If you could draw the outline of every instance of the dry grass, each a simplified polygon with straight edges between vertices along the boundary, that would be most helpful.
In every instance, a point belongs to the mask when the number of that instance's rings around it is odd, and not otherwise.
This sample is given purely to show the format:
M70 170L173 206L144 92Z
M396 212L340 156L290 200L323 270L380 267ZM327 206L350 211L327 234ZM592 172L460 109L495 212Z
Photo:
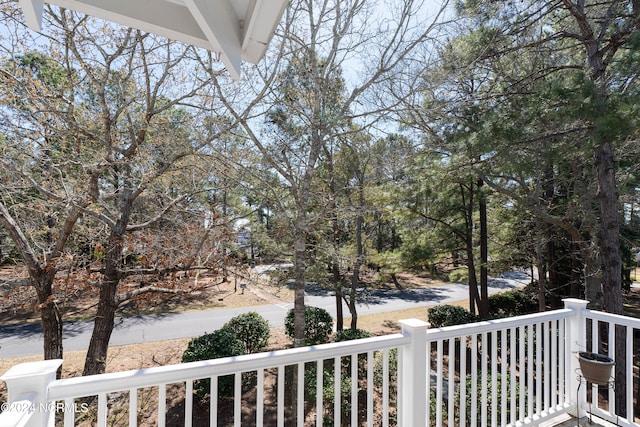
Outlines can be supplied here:
M166 365L180 362L182 354L186 348L189 338L142 343L124 346L118 346L110 347L106 370L112 372ZM81 376L85 357L87 351L69 351L64 354L63 372L62 376L66 378L71 377ZM0 372L4 372L12 366L18 364L42 360L42 356L29 356L0 359Z
M428 321L428 307L416 307L416 308L372 314L358 317L358 328L363 329L369 332L373 335L382 335L400 332L401 326L398 320L413 318ZM447 302L447 304L459 306L468 309L468 300L462 300L453 302ZM345 318L345 327L349 326L350 318Z

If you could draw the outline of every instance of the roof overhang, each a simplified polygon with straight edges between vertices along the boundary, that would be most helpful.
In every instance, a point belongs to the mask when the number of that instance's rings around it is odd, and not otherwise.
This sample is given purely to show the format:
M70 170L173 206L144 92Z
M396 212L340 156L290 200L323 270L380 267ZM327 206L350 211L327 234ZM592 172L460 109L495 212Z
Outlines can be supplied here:
M151 33L220 53L223 62L234 79L238 79L240 75L242 59L255 64L262 58L289 0L49 0L48 3ZM27 25L32 29L38 31L42 30L43 0L20 0Z

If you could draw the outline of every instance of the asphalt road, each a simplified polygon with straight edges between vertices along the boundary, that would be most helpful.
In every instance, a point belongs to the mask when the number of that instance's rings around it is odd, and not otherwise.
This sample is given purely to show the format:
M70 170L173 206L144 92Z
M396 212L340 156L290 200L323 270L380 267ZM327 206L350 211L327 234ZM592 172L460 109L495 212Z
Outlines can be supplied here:
M188 337L195 337L220 328L232 317L250 311L255 311L268 320L272 327L282 326L287 311L293 307L293 303L225 309L220 309L117 318L110 345L116 346ZM426 307L468 298L468 285L452 284L446 286L402 291L375 291L366 296L365 302L359 303L357 309L359 315L378 313L418 307ZM35 355L43 353L43 338L39 322L19 325L0 326L0 358ZM64 322L63 328L64 346L65 351L82 350L87 349L93 325L92 321ZM530 278L524 273L511 273L503 277L490 279L490 294L529 284ZM307 305L325 308L334 318L336 312L335 297L323 291L309 287L304 300ZM348 308L343 304L343 312L348 316Z

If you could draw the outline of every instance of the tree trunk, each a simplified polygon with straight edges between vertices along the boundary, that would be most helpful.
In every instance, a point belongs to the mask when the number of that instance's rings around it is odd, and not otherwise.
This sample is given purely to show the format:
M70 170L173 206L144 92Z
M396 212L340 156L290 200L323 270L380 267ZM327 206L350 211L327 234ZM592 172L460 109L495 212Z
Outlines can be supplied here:
M63 350L62 319L53 294L53 284L57 271L53 266L68 238L71 233L72 226L79 217L78 211L72 212L65 221L63 226L58 234L54 248L44 260L49 264L42 267L38 261L24 233L10 213L4 204L0 203L0 223L4 228L21 255L28 270L30 282L35 290L41 310L40 315L44 341L43 346L44 360L63 359ZM58 374L62 373L60 368Z
M487 205L486 198L481 189L483 182L480 178L478 181L478 189L480 232L480 295L479 313L482 319L489 319L488 290L488 246Z
M356 261L354 267L351 285L349 308L351 316L351 329L357 329L357 321L358 319L356 302L357 298L357 291L359 284L359 276L363 260L363 249L362 238L363 218L362 211L364 204L364 191L362 179L361 179L359 184L358 205L358 211L356 219L356 231L355 235L356 241Z
M105 372L107 356L110 338L115 324L115 313L118 307L115 299L118 282L107 282L105 279L100 290L98 306L92 334L89 345L85 361L83 372L83 376L100 374Z
M546 246L548 272L549 274L549 281L548 288L550 292L550 305L552 309L559 308L561 305L561 301L562 297L559 293L563 284L562 276L560 273L558 259L555 242L553 240L551 227L548 227L549 231L548 230L549 239Z
M294 251L294 278L295 282L294 287L294 337L293 341L294 347L301 347L305 345L305 302L304 298L305 286L306 240L304 230L304 226L300 226L299 222L296 228L295 234ZM304 218L298 220L304 222Z
M344 330L344 317L342 303L342 299L343 297L341 289L338 284L336 286L335 292L336 312L336 331L338 332Z
M337 249L338 248L334 247L334 258L331 264L331 268L335 290L336 314L336 331L341 331L344 327L344 319L342 301L343 303L342 282L342 276L341 278L337 257Z
M104 373L105 369L110 338L115 324L115 314L120 302L117 295L118 286L121 278L122 257L124 245L124 238L132 210L134 199L129 191L123 189L120 215L120 220L113 225L111 232L105 245L104 272L100 290L96 316L83 371L83 375L91 375Z
M40 302L41 306L41 325L43 334L44 356L44 360L55 359L63 359L63 334L61 314L54 300L50 300L44 303Z
M589 308L594 309L603 309L602 304L603 298L601 282L601 273L598 260L593 258L593 252L595 252L595 248L592 248L592 254L587 254L583 253L584 262L585 298L590 304Z
M539 312L544 312L546 309L546 290L547 286L546 279L547 270L545 260L543 248L543 232L539 231L536 234L536 242L535 246L536 250L536 265L538 272L538 308ZM536 221L537 230L541 230L542 224Z
M391 276L391 279L396 289L401 291L405 289L404 288L399 281L396 274L394 273L393 273L389 276Z
M582 270L581 265L581 260L579 257L579 252L576 245L572 239L571 246L571 264L570 293L571 297L576 298L582 298L581 292L582 290L582 276L578 273Z
M357 329L357 325L358 317L355 300L356 299L352 299L350 302L349 307L351 315L351 317L350 328L354 330Z
M598 188L597 197L599 201L601 222L598 237L598 245L600 252L600 262L602 273L602 289L604 308L607 312L615 314L624 314L624 309L622 295L622 262L620 250L619 217L618 193L615 178L615 167L611 145L607 143L601 143L596 152L596 167L598 182ZM615 366L616 390L624 390L632 384L626 384L626 349L625 328L617 325L615 344ZM626 412L626 393L620 392L616 394L616 413L625 416Z
M480 310L480 303L479 298L477 276L476 276L474 255L473 234L473 190L471 190L469 200L466 204L467 211L465 220L466 224L465 237L465 242L467 261L467 267L469 279L469 310L472 314L476 315L476 307ZM463 202L465 204L464 188L461 184L460 186Z
M118 307L117 290L120 279L120 274L119 270L121 263L123 248L123 238L126 227L123 223L117 223L112 232L106 245L105 270L100 290L96 316L83 371L83 375L92 375L105 373L106 362L110 338L115 324L115 314Z
M605 311L615 314L623 314L624 309L622 295L622 262L620 248L620 229L619 196L615 176L616 167L611 143L602 133L596 133L596 138L600 139L595 154L595 166L598 186L596 196L599 202L600 214L600 221L598 233L598 244L600 265L602 277L601 287L602 299ZM592 78L596 87L596 97L595 102L601 117L611 113L608 108L608 94L605 81L605 67L602 59L601 52L597 55L591 52L588 45L589 61L592 72ZM616 330L615 351L615 376L616 380L615 389L621 391L632 385L626 384L626 340L622 338L624 334L624 327L618 326ZM620 392L615 394L615 405L617 414L626 415L626 393Z
M333 255L331 263L331 270L335 291L336 315L336 331L342 331L344 327L344 320L342 302L343 295L342 290L342 280L340 272L339 260L340 246L340 230L338 220L338 216L336 200L335 175L333 164L333 158L331 150L325 147L325 151L327 158L326 164L329 175L329 191L330 195L329 206L329 210L331 213L331 225L332 223L331 235Z
M49 273L38 268L39 272L35 278L38 282L36 287L35 287L40 308L41 326L43 334L43 352L45 360L58 359L63 359L63 338L62 317L53 295L53 283L55 276L55 271L53 268ZM60 366L56 375L60 377L62 371Z
M351 282L351 287L349 295L349 301L348 306L351 316L350 329L357 329L357 324L358 316L356 303L357 301L357 290L359 281L360 261L360 257L358 257L354 266L354 271Z
M41 307L40 317L42 324L42 332L44 340L44 356L45 360L52 359L62 359L63 352L62 341L62 316L55 302L49 302L51 303L46 303Z
M479 311L480 302L479 300L478 285L477 278L475 270L475 263L473 259L473 250L467 246L467 256L472 258L468 258L469 291L469 310L474 316L477 312L476 307Z
M602 282L604 298L604 307L608 312L616 314L623 314L623 303L621 290L622 262L620 250L619 213L619 207L618 194L615 177L615 167L611 145L603 142L598 148L596 154L596 167L598 182L597 197L599 201L601 222L598 237L602 275Z
M621 33L614 32L618 29L607 27L617 20L607 19L602 21L599 28L592 28L592 22L589 21L584 2L573 2L569 0L562 0L565 6L575 19L581 33L588 63L590 77L594 90L591 100L595 122L593 137L597 145L594 154L596 176L598 188L596 195L599 202L600 213L598 235L598 251L602 276L602 287L604 308L607 312L618 314L622 313L621 278L622 269L620 251L619 216L619 197L615 177L616 167L609 133L602 129L597 122L614 113L609 106L609 89L606 76L608 63L604 56L612 56L619 46L617 37L622 37ZM632 1L632 27L637 28L640 9L636 3ZM597 35L604 34L606 30L611 30L615 33L603 40ZM608 40L616 40L615 43Z
M342 331L344 327L343 301L342 282L342 278L340 272L338 256L339 250L337 217L334 216L333 223L333 235L334 255L331 264L331 268L335 292L336 314L336 331Z

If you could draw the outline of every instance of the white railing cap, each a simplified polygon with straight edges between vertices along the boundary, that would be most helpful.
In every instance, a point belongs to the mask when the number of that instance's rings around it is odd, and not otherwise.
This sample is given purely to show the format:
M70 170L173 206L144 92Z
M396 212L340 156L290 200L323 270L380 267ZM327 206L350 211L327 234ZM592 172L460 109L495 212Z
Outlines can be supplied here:
M414 318L411 318L407 319L398 320L401 325L413 328L428 328L430 327L430 323L419 319Z
M63 359L51 359L42 361L30 362L19 364L12 367L0 377L0 380L4 381L21 378L40 376L56 372L63 362Z

